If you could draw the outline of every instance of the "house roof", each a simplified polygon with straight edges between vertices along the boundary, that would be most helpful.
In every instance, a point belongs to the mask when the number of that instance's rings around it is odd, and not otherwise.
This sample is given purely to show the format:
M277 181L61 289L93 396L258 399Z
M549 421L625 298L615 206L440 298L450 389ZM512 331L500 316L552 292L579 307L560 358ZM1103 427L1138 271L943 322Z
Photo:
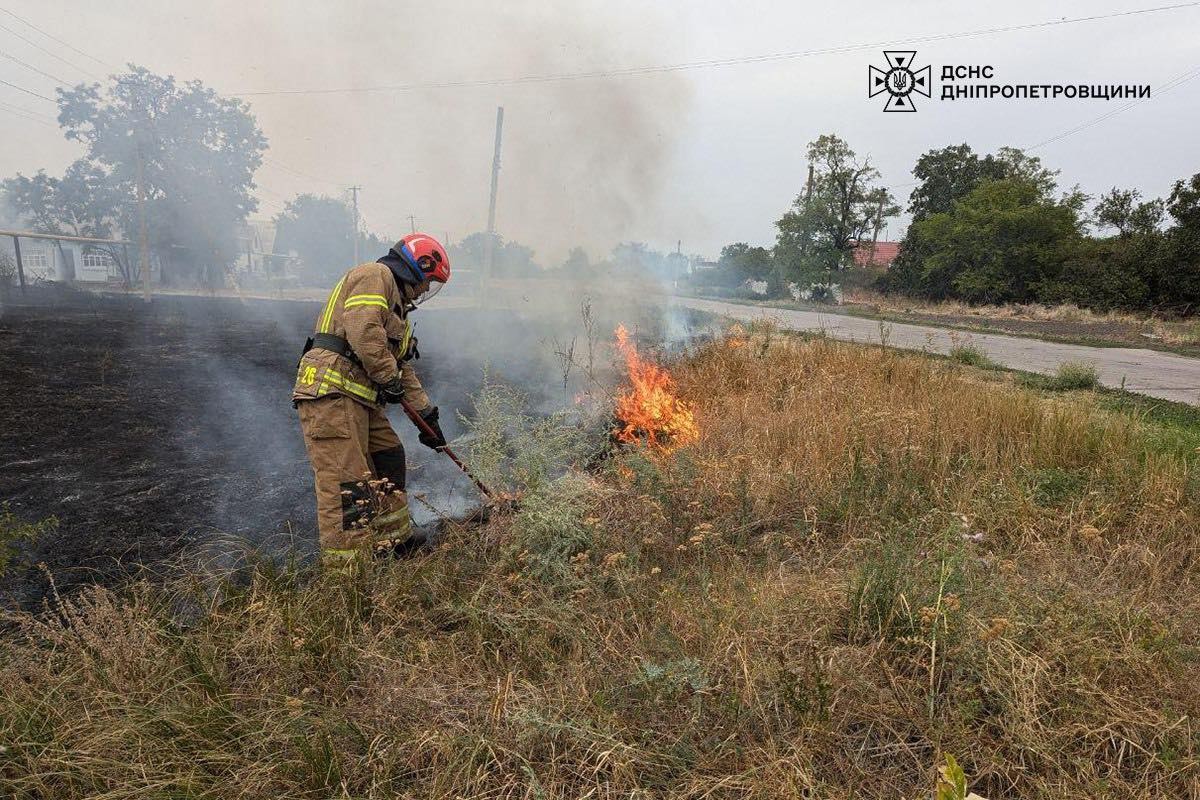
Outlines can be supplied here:
M889 267L899 253L900 242L878 241L874 245L872 258L872 242L858 242L853 251L853 257L856 266L865 267Z

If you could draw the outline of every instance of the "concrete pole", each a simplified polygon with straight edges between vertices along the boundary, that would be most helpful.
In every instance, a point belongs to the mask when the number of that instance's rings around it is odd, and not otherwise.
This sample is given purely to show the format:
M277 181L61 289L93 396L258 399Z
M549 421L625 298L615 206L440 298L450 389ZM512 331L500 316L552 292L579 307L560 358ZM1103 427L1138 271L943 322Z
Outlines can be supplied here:
M498 107L496 118L493 162L491 176L487 233L487 239L485 243L484 263L480 283L480 290L482 294L490 277L494 260L495 220L501 152L502 132L504 111L503 107Z
M358 199L358 192L363 188L359 186L348 187L352 194L353 216L353 232L352 236L353 242L353 263L356 267L359 263L359 222Z

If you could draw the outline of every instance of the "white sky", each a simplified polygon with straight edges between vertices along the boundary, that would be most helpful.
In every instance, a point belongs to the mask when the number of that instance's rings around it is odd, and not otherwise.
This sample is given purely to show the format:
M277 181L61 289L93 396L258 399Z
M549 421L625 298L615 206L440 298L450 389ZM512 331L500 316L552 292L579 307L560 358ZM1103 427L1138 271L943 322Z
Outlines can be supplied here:
M353 182L362 185L361 208L372 231L393 236L406 232L410 213L426 231L455 238L485 226L495 106L506 106L505 145L498 216L498 231L534 247L541 261L552 264L575 242L599 256L621 238L713 256L727 242L772 243L774 222L804 185L804 145L823 132L835 132L876 163L888 185L908 184L914 159L930 148L966 141L979 152L1040 142L1125 104L1096 100L939 101L941 64L991 64L997 83L1161 84L1200 65L1200 6L1150 14L914 45L918 66L934 65L934 98L918 100L917 114L882 114L883 97L866 98L867 64L883 65L882 49L610 79L362 93L248 97L271 146L259 175L260 217L275 213L297 192L338 193ZM129 60L181 79L200 79L220 92L355 87L495 78L685 62L886 41L898 48L909 38L1109 13L1166 4L1168 0L957 2L657 2L442 2L232 2L0 0L0 6L108 64L103 68L0 12L0 24L101 75ZM1090 194L1120 185L1163 197L1175 180L1200 171L1200 78L1034 152ZM58 173L81 152L55 129L1 112L0 176L44 168ZM89 76L0 29L0 51L73 83ZM0 58L0 79L52 96L56 81ZM0 103L54 116L54 105L0 84ZM890 238L898 238L902 221L892 221ZM895 191L906 204L908 186Z

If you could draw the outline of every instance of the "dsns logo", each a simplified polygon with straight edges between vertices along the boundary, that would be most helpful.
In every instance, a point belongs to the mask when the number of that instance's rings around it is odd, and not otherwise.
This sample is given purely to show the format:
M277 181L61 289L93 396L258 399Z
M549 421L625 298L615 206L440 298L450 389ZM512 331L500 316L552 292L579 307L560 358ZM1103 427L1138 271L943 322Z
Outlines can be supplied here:
M911 67L916 51L882 51L890 67L885 71L869 65L869 98L886 91L889 95L883 111L887 112L914 112L916 109L910 96L914 91L927 97L931 97L931 67L927 66L915 72Z

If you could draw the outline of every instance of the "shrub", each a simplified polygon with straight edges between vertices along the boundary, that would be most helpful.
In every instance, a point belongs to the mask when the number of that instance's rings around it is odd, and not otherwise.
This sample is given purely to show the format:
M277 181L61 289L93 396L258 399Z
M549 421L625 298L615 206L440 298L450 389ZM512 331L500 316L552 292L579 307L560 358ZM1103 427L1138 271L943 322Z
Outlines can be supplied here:
M1097 369L1092 365L1080 362L1065 362L1057 368L1051 388L1064 391L1086 389L1096 389L1099 385L1099 374Z
M9 565L20 549L22 543L31 544L47 533L57 528L57 518L51 517L36 523L29 523L21 520L12 513L9 504L0 505L0 576L4 575Z
M983 349L975 345L965 344L952 347L947 356L953 361L967 365L985 369L993 369L1000 366L988 356Z

